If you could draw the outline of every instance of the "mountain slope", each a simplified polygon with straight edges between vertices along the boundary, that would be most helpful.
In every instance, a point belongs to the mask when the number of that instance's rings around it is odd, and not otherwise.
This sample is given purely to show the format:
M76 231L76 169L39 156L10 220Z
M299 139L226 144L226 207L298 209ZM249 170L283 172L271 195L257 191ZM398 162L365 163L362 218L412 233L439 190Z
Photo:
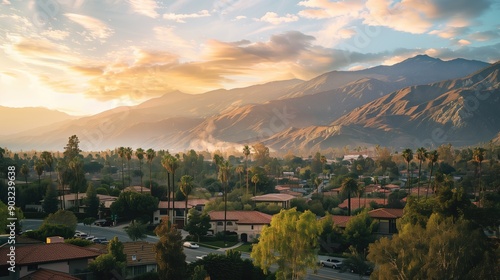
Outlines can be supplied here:
M15 108L0 106L0 119L5 120L0 123L0 135L5 135L12 134L42 126L52 125L58 123L70 120L77 119L78 117L69 115L59 111L42 108Z

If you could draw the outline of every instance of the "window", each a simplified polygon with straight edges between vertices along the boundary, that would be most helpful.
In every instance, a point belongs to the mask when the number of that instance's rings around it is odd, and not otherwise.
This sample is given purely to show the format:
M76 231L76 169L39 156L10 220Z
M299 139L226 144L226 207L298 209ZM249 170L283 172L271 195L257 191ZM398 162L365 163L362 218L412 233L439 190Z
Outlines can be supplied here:
M251 229L253 230L254 229L254 225L251 225Z
M165 208L160 208L160 215L167 215L168 213L167 214L167 209Z
M223 226L223 222L219 221L218 223L217 221L217 226Z
M28 265L27 270L30 271L36 271L38 269L38 265L36 264L31 264L33 265Z
M232 226L234 224L230 221L228 222L227 223L228 226Z

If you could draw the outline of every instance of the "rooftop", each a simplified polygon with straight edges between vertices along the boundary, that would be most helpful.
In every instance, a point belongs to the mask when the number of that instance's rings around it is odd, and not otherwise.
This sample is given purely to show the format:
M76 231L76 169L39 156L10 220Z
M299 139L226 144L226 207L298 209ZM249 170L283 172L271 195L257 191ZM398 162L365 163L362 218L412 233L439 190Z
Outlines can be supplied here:
M53 243L49 244L44 243L40 244L28 245L16 248L16 265L23 265L45 263L64 261L76 259L87 259L94 258L100 255L99 253L88 249L65 243ZM6 264L8 260L9 247L2 247L0 250L0 264Z
M360 199L356 197L355 198L351 198L351 210L354 210L364 206L369 207L370 206L370 202L373 201L378 204L381 205L385 205L388 203L388 199L378 198L366 198L366 199L363 197ZM347 199L342 202L342 203L337 206L340 208L348 208L348 199Z
M18 279L21 280L79 280L79 278L70 275L66 273L52 270L43 268L41 268L36 271Z
M272 216L258 211L227 211L227 220L236 221L237 224L270 224ZM209 214L211 221L224 221L224 211L210 211Z
M373 218L384 219L394 219L401 218L403 215L403 209L385 208L378 208L380 209L375 209L368 212L369 216Z
M123 251L127 258L127 266L131 266L147 264L156 264L154 249L154 244L142 241L136 242L123 242L124 247Z
M262 202L284 202L289 201L297 197L287 194L275 193L271 193L269 194L262 195L258 196L255 196L251 198L253 201Z

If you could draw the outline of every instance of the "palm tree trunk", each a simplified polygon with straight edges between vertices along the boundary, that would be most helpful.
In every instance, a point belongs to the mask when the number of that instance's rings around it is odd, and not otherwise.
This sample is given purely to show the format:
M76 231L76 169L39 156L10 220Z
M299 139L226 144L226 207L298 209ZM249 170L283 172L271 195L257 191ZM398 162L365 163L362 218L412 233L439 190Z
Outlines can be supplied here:
M407 175L408 187L410 195L411 195L411 179L410 166L410 162L408 162L407 169Z
M122 157L122 187L125 188L124 177L124 160Z
M419 165L418 183L417 188L417 198L419 198L420 183L421 177L421 168L422 160L420 160Z
M150 175L150 191L152 188L152 172L151 167L152 169L152 164L150 161L149 165L149 169L150 173L149 171Z
M481 166L481 162L479 162L479 173L478 177L479 175L478 188L478 207L481 207L481 174L482 170Z
M167 202L167 213L169 220L171 219L170 206L170 186L171 182L170 178L170 174L171 173L167 172L167 190L166 194Z
M426 192L426 200L428 197L428 192L432 181L433 167L434 163L432 161L431 163L431 169L430 174L429 181Z
M348 216L351 216L351 195L349 191L348 194Z
M187 220L188 216L187 213L188 209L187 211L188 207L188 194L185 199L185 216L184 229L186 226L188 221Z
M142 162L139 163L140 167L140 177L141 191L141 195L143 192L143 182L142 167Z

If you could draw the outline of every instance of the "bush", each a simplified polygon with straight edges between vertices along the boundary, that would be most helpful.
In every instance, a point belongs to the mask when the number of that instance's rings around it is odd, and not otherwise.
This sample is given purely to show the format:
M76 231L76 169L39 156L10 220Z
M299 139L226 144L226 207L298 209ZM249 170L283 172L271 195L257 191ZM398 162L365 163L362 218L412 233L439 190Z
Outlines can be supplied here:
M93 244L93 242L89 240L78 238L72 238L68 239L65 239L64 242L70 244L81 247L85 247Z
M141 275L134 277L133 280L159 280L159 276L158 272L148 272Z

